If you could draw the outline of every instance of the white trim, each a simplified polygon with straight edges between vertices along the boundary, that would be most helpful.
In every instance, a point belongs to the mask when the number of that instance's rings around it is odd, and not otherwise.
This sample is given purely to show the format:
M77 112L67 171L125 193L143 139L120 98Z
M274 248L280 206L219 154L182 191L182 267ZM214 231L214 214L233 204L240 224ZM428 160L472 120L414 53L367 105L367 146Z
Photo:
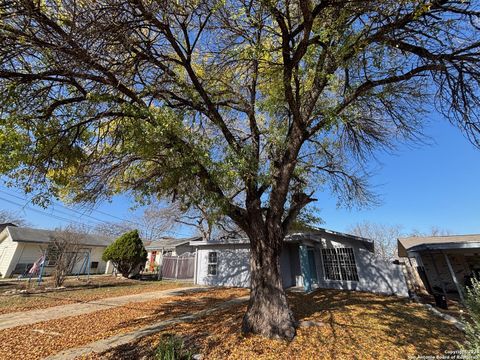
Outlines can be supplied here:
M195 253L194 268L194 284L198 284L198 273L197 275L198 267L198 249L195 249Z

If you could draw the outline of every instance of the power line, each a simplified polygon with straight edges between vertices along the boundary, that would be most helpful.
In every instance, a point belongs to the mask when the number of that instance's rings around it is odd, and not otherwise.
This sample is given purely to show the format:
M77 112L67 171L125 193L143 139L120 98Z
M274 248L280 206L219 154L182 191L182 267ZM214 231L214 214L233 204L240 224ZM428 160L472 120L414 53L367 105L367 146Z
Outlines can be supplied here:
M96 221L105 223L106 224L110 224L110 222L106 220L100 219L96 217L92 216L80 211L70 207L68 207L56 201L52 201L52 203L60 207L73 212L92 219ZM142 226L141 224L136 222L118 217L104 212L99 210L93 209L90 210L95 211L107 216L126 222L137 225L138 226ZM16 195L10 193L0 189L0 192L16 198L21 200L30 202L30 200L26 198ZM54 211L58 211L56 212L62 213L68 216L73 216L70 214L68 214L57 209L51 209Z
M73 209L70 209L66 207L63 207L66 209L79 214L86 217L90 218L93 220L101 222L108 223L108 222L80 212ZM12 197L16 198L20 200L30 202L30 200L7 192L0 189L0 192ZM51 208L52 211L69 216L74 216L74 215L57 209Z
M139 223L126 219L118 217L114 215L109 214L105 212L101 211L97 209L92 209L92 211L94 211L106 216L109 216L118 220L124 221L127 222L138 225L140 225Z
M26 209L39 213L44 216L50 217L59 220L69 222L77 223L78 225L87 226L87 224L74 220L67 218L62 217L54 214L50 214L38 209L33 208L27 205L23 205L12 200L1 197L0 196L0 200L4 201L11 204L21 207L22 209Z
M34 208L25 204L23 205L18 203L11 200L0 197L1 200L5 201L20 207L25 208L38 213L45 216L48 216L55 219L70 222L74 222L81 225L86 226L87 224L79 221L64 217L59 215L46 212L39 209ZM60 207L96 221L101 222L106 224L110 224L111 222L86 214L80 211L66 206L56 201L52 201L52 203ZM141 229L144 225L140 223L122 218L96 209L91 209L91 210L110 217L139 226ZM0 189L0 192L7 195L23 201L32 202L28 198L22 197ZM167 230L164 232L177 236L189 237L193 235L191 234L180 233L173 230ZM74 215L52 208L52 211L68 216L74 216Z

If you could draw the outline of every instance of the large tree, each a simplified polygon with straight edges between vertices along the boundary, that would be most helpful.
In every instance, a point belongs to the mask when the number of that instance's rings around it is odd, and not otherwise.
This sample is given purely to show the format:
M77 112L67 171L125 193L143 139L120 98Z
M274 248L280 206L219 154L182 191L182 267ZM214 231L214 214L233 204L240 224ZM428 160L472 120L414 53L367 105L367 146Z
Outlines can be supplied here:
M249 236L251 251L251 297L243 322L243 331L288 339L295 335L295 322L282 286L279 259L285 234L301 210L313 201L313 191L326 189L337 193L341 203L366 203L371 198L365 182L365 161L376 148L391 148L399 140L417 137L426 114L434 105L478 146L478 88L480 75L478 2L421 0L344 1L340 0L188 0L166 1L132 0L24 0L2 0L0 11L0 171L27 190L40 191L39 202L52 195L76 202L94 201L128 190L140 201L167 195L187 206L197 203L228 216Z
M386 261L391 261L397 258L397 239L403 236L402 226L398 225L389 225L364 221L349 227L348 232L355 235L373 240L375 247L375 253L381 258Z

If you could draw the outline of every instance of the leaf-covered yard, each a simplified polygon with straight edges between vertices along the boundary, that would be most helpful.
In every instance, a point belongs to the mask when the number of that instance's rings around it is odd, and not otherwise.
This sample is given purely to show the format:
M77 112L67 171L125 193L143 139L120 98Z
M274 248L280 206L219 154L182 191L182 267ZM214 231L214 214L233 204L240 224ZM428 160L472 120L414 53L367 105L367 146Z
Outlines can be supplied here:
M204 359L393 359L404 359L414 355L440 355L446 351L458 349L458 343L463 341L463 334L450 324L434 316L421 306L402 299L365 293L331 290L319 290L311 294L290 293L289 297L297 319L321 322L320 326L301 327L292 343L266 339L256 336L242 336L239 331L245 306L236 306L199 320L169 328L156 335L145 338L136 343L125 345L102 354L91 354L89 359L124 359L153 358L156 347L161 337L170 334L180 336L185 340L186 344L202 354Z
M9 294L12 289L20 288L24 289L26 282L17 283L13 281L6 283L0 287L0 315L8 313L41 309L60 305L97 300L112 297L156 291L188 286L188 283L184 283L169 281L152 281L148 282L108 276L93 276L90 281L80 280L73 278L66 280L66 289L58 291L39 292L36 286L30 288L31 292L24 294ZM51 280L47 278L40 288L52 286ZM31 284L36 284L33 279Z
M172 319L189 313L209 308L219 303L246 295L247 291L243 289L203 289L205 290L185 291L180 294L150 301L130 303L125 305L78 316L69 316L59 319L41 322L24 326L18 326L0 331L0 359L15 359L19 358L40 359L67 349L88 344L95 341L126 333L160 320Z
M188 347L204 355L204 359L338 359L402 359L414 355L439 355L448 350L456 350L464 335L450 324L434 316L420 305L403 299L366 293L322 289L310 294L289 293L290 303L297 318L304 324L310 321L309 326L300 327L294 340L290 343L266 339L256 336L241 336L240 325L246 305L234 305L197 320L167 327L156 335L146 337L137 342L111 349L106 353L88 355L89 359L123 359L154 358L155 350L161 338L167 335L174 335L182 338ZM84 345L119 334L124 334L149 325L155 322L210 308L225 301L247 295L247 290L217 288L188 291L176 295L149 301L133 303L88 314L41 322L32 325L15 327L0 331L0 359L24 357L35 359L55 354L63 350ZM86 298L100 296L95 289L81 289L71 293L81 291ZM132 286L113 287L127 292L145 289L132 283ZM26 308L32 306L30 298L24 298ZM23 304L17 303L14 308L20 309Z

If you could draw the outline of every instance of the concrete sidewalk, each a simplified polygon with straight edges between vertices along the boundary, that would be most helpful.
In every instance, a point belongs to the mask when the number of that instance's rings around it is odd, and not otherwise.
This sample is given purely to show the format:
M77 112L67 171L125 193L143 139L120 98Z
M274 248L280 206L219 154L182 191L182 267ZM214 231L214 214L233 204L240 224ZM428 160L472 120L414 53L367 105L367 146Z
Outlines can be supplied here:
M0 316L0 330L51 320L72 316L87 314L97 311L120 306L134 302L142 302L172 296L180 295L184 292L194 292L204 290L206 287L183 287L165 290L128 295L117 297L108 298L85 302L81 302L58 306L37 310L22 312L7 313Z
M61 352L46 358L48 360L61 360L74 359L88 354L92 352L101 353L113 348L141 339L143 337L154 334L169 326L185 322L189 322L208 315L216 311L238 304L245 302L250 298L247 296L242 297L223 302L222 304L203 310L184 315L173 319L159 321L150 325L140 328L129 333L117 335L81 346L65 350Z

